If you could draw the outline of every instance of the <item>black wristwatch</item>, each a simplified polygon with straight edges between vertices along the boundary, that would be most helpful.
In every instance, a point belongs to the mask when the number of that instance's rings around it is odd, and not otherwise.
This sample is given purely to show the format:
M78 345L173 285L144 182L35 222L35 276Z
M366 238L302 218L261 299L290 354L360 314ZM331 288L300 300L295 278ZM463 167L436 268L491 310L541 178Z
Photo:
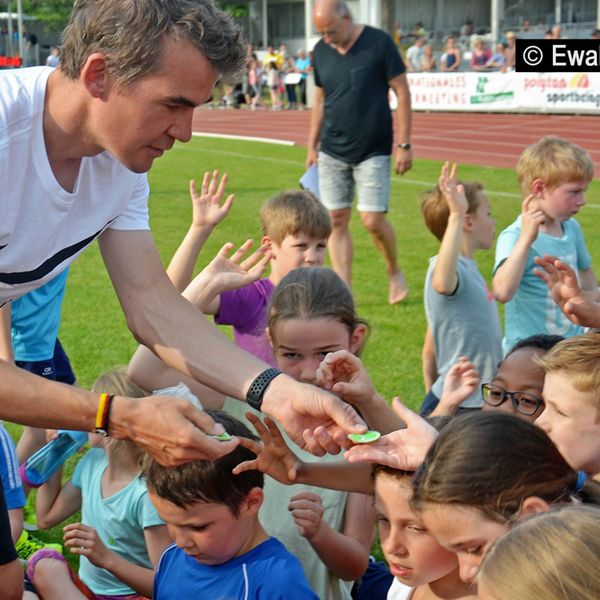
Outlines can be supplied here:
M397 147L400 148L404 150L410 150L411 148L411 144L409 143L400 143L402 144L397 144Z
M261 408L264 394L267 388L273 379L283 373L279 369L273 368L269 368L258 375L251 384L246 395L246 400L249 405L256 410L261 411Z

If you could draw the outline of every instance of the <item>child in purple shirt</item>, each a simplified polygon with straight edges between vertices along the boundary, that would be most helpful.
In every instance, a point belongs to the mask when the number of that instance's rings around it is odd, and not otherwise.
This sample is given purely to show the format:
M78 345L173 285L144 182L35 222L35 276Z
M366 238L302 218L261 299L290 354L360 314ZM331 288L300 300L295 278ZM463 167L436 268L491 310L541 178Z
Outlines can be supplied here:
M272 291L282 278L291 270L304 266L323 266L327 242L331 229L330 219L327 211L311 192L304 190L291 190L283 192L267 201L261 209L260 215L263 246L267 246L271 254L271 271L268 278L258 280L242 288L224 292L205 299L198 305L202 312L215 315L215 322L219 324L232 325L237 345L267 362L275 365L270 345L266 333L266 310Z
M262 207L260 213L262 236L262 247L247 259L242 259L253 243L249 240L228 258L234 244L226 244L205 269L191 281L198 253L214 228L228 213L233 202L233 194L224 199L228 175L222 176L220 183L218 171L205 173L201 188L198 192L194 181L189 183L194 215L191 227L170 263L167 272L177 289L205 314L213 314L218 324L232 325L237 345L274 366L274 361L270 345L266 335L266 310L273 289L288 272L301 266L322 266L331 229L329 213L313 194L305 190L292 190L283 192L267 201ZM155 389L173 386L183 381L206 407L222 405L222 396L167 366L148 349L141 345L130 361L128 372L131 378L146 389ZM269 261L271 265L270 276L260 279Z

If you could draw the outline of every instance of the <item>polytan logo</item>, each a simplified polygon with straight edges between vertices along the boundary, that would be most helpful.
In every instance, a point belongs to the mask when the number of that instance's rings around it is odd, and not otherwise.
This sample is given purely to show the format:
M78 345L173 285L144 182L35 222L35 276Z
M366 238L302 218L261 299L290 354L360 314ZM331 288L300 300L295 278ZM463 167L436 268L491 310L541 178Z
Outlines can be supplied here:
M574 88L583 89L588 88L590 84L588 75L583 73L578 73L572 77L569 81L568 86L570 88Z

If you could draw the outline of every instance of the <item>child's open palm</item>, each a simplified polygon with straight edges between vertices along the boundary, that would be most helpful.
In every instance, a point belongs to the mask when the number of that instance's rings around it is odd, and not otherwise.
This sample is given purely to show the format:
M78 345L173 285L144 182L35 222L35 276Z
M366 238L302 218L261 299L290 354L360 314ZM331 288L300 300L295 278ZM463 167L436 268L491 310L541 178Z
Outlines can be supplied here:
M263 422L255 414L248 412L245 416L253 425L261 439L262 443L240 436L240 445L250 450L256 454L256 459L242 462L231 471L236 475L249 470L257 470L267 474L277 481L285 485L291 485L296 481L297 471L301 461L296 456L287 445L274 421L266 415Z
M223 220L228 213L233 203L235 196L231 193L221 205L228 179L227 174L224 174L219 183L219 173L216 169L212 174L208 171L204 173L200 194L197 193L196 182L193 178L189 183L190 195L193 207L193 217L192 222L195 227L214 227Z
M468 211L468 203L465 194L464 186L457 183L457 164L453 163L451 167L447 160L442 167L441 173L438 181L438 185L441 192L448 205L450 213L465 215Z
M398 397L393 399L393 409L406 424L406 428L382 436L376 441L369 444L357 444L345 452L345 458L350 462L368 462L382 464L401 470L414 471L422 462L429 448L438 436L438 431L424 419L403 405Z
M566 263L553 256L546 255L542 257L535 257L534 261L537 267L533 272L545 282L555 303L559 306L565 315L575 324L595 328L600 327L600 305L596 302L591 293L582 290L578 281L576 272Z
M226 291L242 288L261 278L265 271L271 258L271 253L267 245L262 246L249 256L243 259L253 244L253 240L248 240L230 256L227 255L234 247L232 243L226 243L208 265L197 275L184 292L184 296L203 310L204 305L213 298Z

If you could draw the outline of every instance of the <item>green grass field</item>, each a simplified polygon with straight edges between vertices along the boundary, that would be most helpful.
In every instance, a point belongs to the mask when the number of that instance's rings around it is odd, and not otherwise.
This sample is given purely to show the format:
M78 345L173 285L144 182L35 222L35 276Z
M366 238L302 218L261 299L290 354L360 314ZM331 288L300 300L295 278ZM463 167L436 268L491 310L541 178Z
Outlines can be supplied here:
M441 162L416 160L413 169L404 177L392 177L392 201L389 217L397 232L400 261L410 287L408 300L391 308L387 303L387 283L382 260L355 215L352 224L355 245L354 288L359 314L370 322L372 332L362 357L377 388L387 400L398 394L410 407L417 408L424 394L420 356L425 327L422 290L429 257L437 253L438 241L426 230L420 215L420 195L435 185L441 166ZM297 187L304 168L305 149L260 143L201 138L194 138L189 144L179 145L157 162L150 173L151 196L150 201L151 226L162 257L166 265L188 228L192 216L187 184L190 178L201 179L204 170L218 169L229 174L229 190L237 195L231 214L216 230L204 249L197 266L198 272L225 242L241 243L248 238L260 239L258 209L267 198L284 189ZM81 386L89 388L99 374L116 366L126 364L137 345L127 328L95 243L72 267L64 307L60 338L69 355ZM492 204L498 233L516 217L520 210L520 199L515 175L511 170L460 165L459 178L483 182ZM600 229L594 226L600 206L600 183L594 180L588 192L588 204L579 216L592 257L600 254ZM486 279L490 280L494 250L480 252L476 258ZM47 540L62 541L59 527L39 535ZM11 430L16 439L21 429L15 425Z

